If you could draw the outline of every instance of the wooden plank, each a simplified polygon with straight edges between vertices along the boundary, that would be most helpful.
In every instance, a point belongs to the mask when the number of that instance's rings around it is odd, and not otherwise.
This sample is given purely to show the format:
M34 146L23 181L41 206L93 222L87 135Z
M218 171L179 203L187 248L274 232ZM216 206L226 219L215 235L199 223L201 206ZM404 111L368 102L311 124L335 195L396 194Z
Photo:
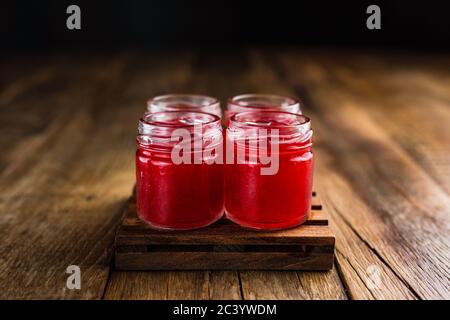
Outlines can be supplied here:
M143 253L117 253L115 263L116 269L121 270L329 270L332 266L333 246L325 247L326 252L309 253L303 252L247 252L243 253L225 252L165 252Z
M210 271L209 286L209 298L215 300L225 300L229 299L234 300L238 300L242 299L240 287L239 273L235 271Z
M318 196L316 192L313 192L312 203L311 202L312 215L317 215L309 218L310 222L312 219L313 221L318 220L322 220L329 221L320 216L319 215L323 213L322 209L322 205L320 197Z
M334 267L331 271L317 272L297 272L300 281L300 285L307 299L314 300L343 300L347 299L347 295L339 277L338 273Z
M366 260L373 260L370 254L376 255L383 267L389 269L390 276L384 279L392 289L380 295L385 297L400 292L396 297L437 298L448 298L450 294L449 277L449 250L450 244L447 236L449 221L448 208L450 203L448 195L398 144L385 130L383 122L373 117L371 111L377 105L355 98L351 90L339 88L328 71L329 66L321 65L319 61L293 53L289 55L278 56L277 68L284 78L298 93L309 92L308 101L309 111L318 135L316 147L316 153L321 160L317 162L319 170L316 180L321 184L330 180L330 174L336 175L350 187L352 193L334 183L324 191L320 185L316 188L338 209L339 215L333 217L348 225L368 250L357 252L350 252L338 244L337 250L346 253L337 256L339 265L343 266L349 261L361 260L368 253ZM354 284L365 280L355 276L347 266L340 269L347 286L351 290ZM366 298L374 293L361 287L364 291L350 291L349 296ZM415 128L405 123L402 127L406 134ZM355 201L360 204L357 210L347 210L355 205ZM384 91L384 98L389 99L390 91ZM438 113L431 111L438 122ZM344 261L347 254L351 256L351 260Z
M312 272L266 271L257 271L241 272L242 289L245 300L258 300L262 299L275 300L283 299L294 300L307 300L311 299L332 300L339 300L346 299L345 293L335 269L324 272Z
M209 272L205 271L174 272L172 271L151 271L149 272L114 272L108 284L104 298L108 300L127 299L149 300L172 299L225 299L241 299L238 275L236 272L216 271Z
M299 279L295 271L254 271L242 272L241 270L240 275L242 286L243 298L246 300L297 300L306 299L307 296L300 285Z
M116 238L116 245L119 246L134 245L133 246L162 244L167 245L176 245L181 243L185 245L198 245L202 244L223 245L247 245L264 244L323 245L334 245L334 238L327 227L323 225L311 225L305 224L300 227L276 231L255 231L243 228L225 219L222 220L206 228L196 230L179 232L163 231L155 230L151 229L138 219L134 210L134 204L130 204L131 210L127 209L124 222L119 229Z
M168 295L167 289L168 279L166 272L156 272L113 272L109 281L103 298L106 300L119 300L123 299L146 300L160 300L167 299Z

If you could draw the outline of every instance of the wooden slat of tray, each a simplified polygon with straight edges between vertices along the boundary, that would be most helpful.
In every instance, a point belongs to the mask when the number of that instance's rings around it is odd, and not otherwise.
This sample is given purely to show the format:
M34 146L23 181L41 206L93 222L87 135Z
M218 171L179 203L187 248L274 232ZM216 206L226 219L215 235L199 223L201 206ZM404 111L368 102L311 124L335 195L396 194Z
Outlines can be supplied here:
M228 252L221 253L213 252L160 252L156 253L128 253L120 255L116 258L116 268L120 270L319 270L329 270L332 266L332 253L310 253L274 252L270 254L263 252L240 253Z
M210 226L201 229L189 231L159 231L150 228L138 218L136 212L135 199L132 197L125 209L124 218L116 236L116 268L124 270L155 270L218 269L267 269L286 270L290 269L303 270L326 270L332 267L333 262L335 238L328 226L328 220L317 195L313 194L312 210L309 218L303 225L291 229L276 231L256 231L243 228L226 219L222 219Z

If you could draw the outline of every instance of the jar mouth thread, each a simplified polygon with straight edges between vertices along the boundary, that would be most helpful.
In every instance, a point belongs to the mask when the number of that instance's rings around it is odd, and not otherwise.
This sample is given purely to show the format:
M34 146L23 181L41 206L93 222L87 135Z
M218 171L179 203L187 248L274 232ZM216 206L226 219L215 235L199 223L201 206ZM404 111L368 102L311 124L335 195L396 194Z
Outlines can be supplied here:
M278 111L261 110L257 111L249 111L235 114L231 116L229 126L227 129L227 136L238 143L245 143L257 140L266 139L272 139L276 137L279 144L291 144L289 143L301 144L301 148L311 146L311 143L305 143L311 140L313 133L311 126L310 119L303 115L293 113Z
M157 96L152 98L147 101L147 110L150 112L173 111L180 111L195 110L204 112L208 112L221 116L220 102L217 98L205 95L195 94L168 94Z
M164 111L155 113L147 113L140 119L138 129L137 143L146 147L165 150L171 148L180 143L176 138L181 138L180 134L185 138L189 138L188 141L182 141L187 144L201 141L202 148L211 148L222 142L222 131L221 120L219 116L209 113L194 111ZM182 130L181 132L176 130Z
M237 113L230 117L230 127L234 126L244 128L271 128L275 129L288 128L298 128L305 132L311 129L310 118L300 114L273 110L259 110L257 111L249 111Z
M164 111L153 113L147 112L139 121L139 133L144 134L151 131L154 128L165 128L169 129L180 128L192 128L196 125L209 126L213 126L216 124L220 124L220 118L216 115L209 113L197 111Z
M270 94L243 94L231 97L227 101L228 106L234 106L238 108L243 108L251 110L254 109L279 109L283 110L285 108L291 111L300 112L300 102L296 99L286 96Z

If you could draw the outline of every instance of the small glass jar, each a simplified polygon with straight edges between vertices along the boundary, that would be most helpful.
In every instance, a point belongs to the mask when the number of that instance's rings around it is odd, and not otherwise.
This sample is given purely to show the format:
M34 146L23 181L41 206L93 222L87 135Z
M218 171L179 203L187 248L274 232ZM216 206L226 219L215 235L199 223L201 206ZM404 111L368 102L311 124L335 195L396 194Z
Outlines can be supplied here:
M260 110L272 110L288 112L293 113L297 113L301 114L300 105L299 101L289 97L277 95L267 94L243 94L229 98L227 103L226 118L226 124L228 125L230 117L235 114L240 112Z
M221 152L213 152L223 147L221 120L218 116L212 114L192 111L165 111L154 113L147 113L140 119L137 140L138 147L136 153L136 195L138 216L152 227L159 229L185 230L198 228L206 226L221 218L223 214L224 205L223 174L223 166L220 161L216 163L216 158L222 156ZM189 161L181 162L179 157L175 160L174 155L182 156ZM180 132L189 139L181 140ZM179 148L185 146L182 150L174 153L175 148Z
M200 112L204 112L214 114L220 117L222 116L222 112L220 107L220 103L218 99L213 97L203 95L185 94L169 94L155 97L147 101L147 110L151 113L165 111L186 111L188 110Z
M242 226L256 229L271 230L282 229L296 226L307 220L311 205L313 173L312 132L309 118L299 114L274 111L252 111L235 114L231 118L226 132L227 142L227 164L225 170L225 211L228 218ZM261 168L266 168L266 173ZM267 161L268 155L271 161Z

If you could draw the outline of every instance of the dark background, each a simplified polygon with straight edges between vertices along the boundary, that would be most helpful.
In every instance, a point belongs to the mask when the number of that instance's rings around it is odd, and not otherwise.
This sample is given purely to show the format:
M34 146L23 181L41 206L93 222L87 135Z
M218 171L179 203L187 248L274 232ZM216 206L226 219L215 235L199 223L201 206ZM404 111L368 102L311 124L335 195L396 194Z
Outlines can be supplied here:
M294 44L307 45L382 46L421 49L449 49L450 11L450 1L312 1L294 1L278 0L270 1L200 0L196 1L176 0L84 1L73 0L33 1L17 0L0 3L1 49L6 50L22 50L71 47L109 48L131 46L224 46L257 44L279 45ZM81 6L82 20L82 31L73 31L66 29L66 9L71 3ZM366 25L366 9L371 3L381 6L382 30L367 30Z

